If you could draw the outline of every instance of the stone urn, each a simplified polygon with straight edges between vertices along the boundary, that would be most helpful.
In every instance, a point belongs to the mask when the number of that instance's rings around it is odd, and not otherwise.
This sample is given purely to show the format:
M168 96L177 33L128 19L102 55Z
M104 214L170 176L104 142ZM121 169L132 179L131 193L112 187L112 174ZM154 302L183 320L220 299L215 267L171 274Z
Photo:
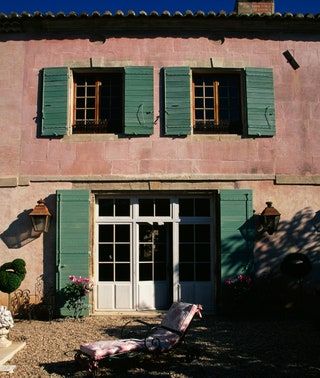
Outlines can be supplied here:
M8 311L6 306L0 306L0 348L7 347L11 345L12 341L8 340L7 336L14 323L13 320L11 312L9 310Z

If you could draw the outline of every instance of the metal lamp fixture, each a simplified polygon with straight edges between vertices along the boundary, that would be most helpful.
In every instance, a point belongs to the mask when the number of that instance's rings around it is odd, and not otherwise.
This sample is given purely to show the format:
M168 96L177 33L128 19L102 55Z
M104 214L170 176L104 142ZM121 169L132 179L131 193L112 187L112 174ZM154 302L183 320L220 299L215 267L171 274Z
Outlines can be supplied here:
M29 215L31 219L33 227L36 232L48 232L50 221L51 215L47 207L42 199L40 199L37 203L37 204L34 208Z
M260 216L261 226L263 231L267 231L269 235L271 235L277 230L281 214L272 206L272 202L268 201L267 203L266 201L267 206L262 212Z

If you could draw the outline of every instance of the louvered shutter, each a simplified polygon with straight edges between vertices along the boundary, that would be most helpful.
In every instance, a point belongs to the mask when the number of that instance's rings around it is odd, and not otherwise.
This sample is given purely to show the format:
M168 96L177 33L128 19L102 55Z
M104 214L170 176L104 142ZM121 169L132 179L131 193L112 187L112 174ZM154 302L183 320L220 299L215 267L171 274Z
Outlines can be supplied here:
M56 279L57 301L57 307L62 316L72 315L69 310L65 307L65 300L63 296L63 289L69 281L68 277L72 275L88 277L89 273L89 198L89 191L85 190L57 190L57 222L56 243L57 275Z
M190 67L168 67L164 69L164 92L165 112L164 116L165 122L165 134L175 136L183 136L191 133L191 119L190 96Z
M50 68L52 67L43 69L43 80L42 103L42 112L41 135L54 137L57 136L62 136L67 134L68 118L68 85L69 71L67 67Z
M125 104L124 108L125 112L124 132L129 135L149 135L153 133L153 67L142 67L125 67L125 83L124 87L125 92L124 97Z
M275 135L275 113L274 96L273 73L272 69L268 68L245 68L246 76L246 89L247 111L247 136L271 136Z
M255 231L253 218L252 199L252 190L220 190L220 221L221 251L221 277L222 283L226 278L243 273L248 273L252 270L253 264L253 251Z

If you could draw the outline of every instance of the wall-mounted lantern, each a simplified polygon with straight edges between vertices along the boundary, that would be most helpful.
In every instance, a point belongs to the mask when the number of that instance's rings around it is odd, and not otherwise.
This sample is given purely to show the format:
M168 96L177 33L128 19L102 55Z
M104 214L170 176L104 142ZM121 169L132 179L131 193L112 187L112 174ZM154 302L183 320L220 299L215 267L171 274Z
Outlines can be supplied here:
M50 221L51 215L47 207L42 199L40 199L37 203L37 204L34 208L29 215L31 219L33 227L36 232L48 232Z
M277 230L281 214L272 206L272 202L267 201L269 202L266 202L267 206L262 212L260 216L260 229L257 230L259 231L267 231L268 234L271 235Z

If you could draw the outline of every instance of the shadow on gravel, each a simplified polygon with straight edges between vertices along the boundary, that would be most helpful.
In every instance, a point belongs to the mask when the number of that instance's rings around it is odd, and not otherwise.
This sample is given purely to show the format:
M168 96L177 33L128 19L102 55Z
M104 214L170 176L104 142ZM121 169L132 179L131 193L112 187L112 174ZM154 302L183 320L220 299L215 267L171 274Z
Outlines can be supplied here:
M206 319L194 321L192 328L186 338L186 342L198 351L199 358L191 362L187 362L184 347L179 348L173 353L160 355L155 358L149 355L142 354L137 357L110 361L99 369L97 376L102 377L108 376L117 377L197 377L205 378L220 377L300 377L320 377L320 360L319 356L320 344L320 331L319 324L312 319L280 318L252 318L248 319L220 318L206 316ZM70 356L70 361L42 364L43 369L49 374L65 377L89 377L90 374L75 364ZM118 335L119 330L109 328L102 331L102 339L108 335Z

